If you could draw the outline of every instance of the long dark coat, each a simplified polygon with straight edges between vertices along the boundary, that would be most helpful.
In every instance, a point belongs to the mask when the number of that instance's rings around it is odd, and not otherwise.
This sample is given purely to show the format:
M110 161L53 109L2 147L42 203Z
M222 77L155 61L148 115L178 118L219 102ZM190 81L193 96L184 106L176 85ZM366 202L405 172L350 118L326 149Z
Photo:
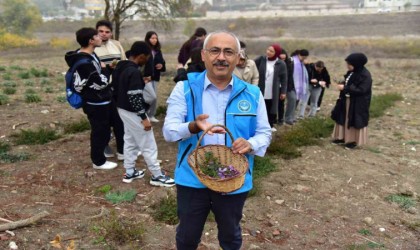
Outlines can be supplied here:
M353 127L357 129L360 129L368 126L369 118L369 111L372 94L372 80L370 72L364 67L363 67L353 73L349 80L345 85L344 89L340 91L340 95L334 108L331 114L331 118L339 125L345 125L345 120L347 115L348 119L348 127ZM348 114L346 114L346 103L346 94L350 96L350 103L349 110ZM347 72L347 74L343 77L347 78L351 72Z

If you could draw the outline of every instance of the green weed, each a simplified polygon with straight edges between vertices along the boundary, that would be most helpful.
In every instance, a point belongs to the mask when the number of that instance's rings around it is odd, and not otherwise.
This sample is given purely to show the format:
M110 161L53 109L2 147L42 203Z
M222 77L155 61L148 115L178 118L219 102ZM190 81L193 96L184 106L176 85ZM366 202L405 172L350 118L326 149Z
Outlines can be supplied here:
M17 90L15 89L17 88L11 87L7 87L3 89L3 93L7 95L11 95L15 94Z
M108 184L104 185L98 188L96 191L98 193L106 194L109 193L112 188L112 186Z
M122 191L110 192L106 193L105 198L106 200L112 202L110 203L116 204L124 202L130 202L134 200L137 194L137 193L135 190L131 189L132 190Z
M420 141L410 141L406 142L406 145L419 145L420 143Z
M164 115L166 115L167 107L165 106L158 106L157 110L156 111L155 116Z
M45 144L49 142L60 138L60 137L56 132L55 130L48 129L42 128L40 128L36 130L22 130L18 133L16 133L12 135L15 139L15 143L19 145L30 145L41 144Z
M48 75L48 71L45 69L39 70L35 68L31 68L29 72L31 72L29 73L36 77L47 77Z
M367 229L362 229L358 231L359 234L367 236L372 235L372 233Z
M49 85L52 83L48 80L50 79L44 78L40 81L41 86L42 85Z
M22 79L29 79L31 75L29 71L25 71L27 72L22 72L18 73L18 77Z
M0 162L3 163L12 163L22 161L29 159L29 155L25 153L12 154L10 153L9 152L11 148L10 144L9 144L5 142L0 142Z
M115 210L112 210L108 216L92 227L92 231L97 235L97 237L94 242L96 244L101 244L106 245L115 249L121 246L129 244L135 242L136 245L141 244L143 240L143 236L145 231L143 224L139 221L134 218L138 217L129 218L123 217L124 218L119 218Z
M66 103L67 101L67 100L66 96L59 96L56 98L57 102L62 103Z
M41 97L39 95L35 94L25 94L25 102L28 103L37 103L42 101Z
M6 67L4 66L0 66L0 72L6 71Z
M5 87L13 87L13 88L17 86L16 82L12 81L8 81L10 82L4 82L3 85Z
M50 87L48 87L44 89L44 93L54 93L54 89Z
M0 94L0 105L4 105L8 103L9 99L10 98L6 95Z
M12 75L8 72L4 74L2 75L4 76L2 76L4 80L12 80Z
M10 144L9 144L5 142L0 142L0 153L4 153L8 152L11 148Z
M167 224L174 225L178 223L177 210L177 203L176 198L173 194L169 193L168 193L166 197L162 198L151 206L151 208L155 210L153 211L152 216L155 220L163 222Z
M260 157L256 156L254 159L253 176L253 189L249 191L248 197L251 197L256 195L261 192L260 191L261 187L261 183L260 178L267 176L270 173L276 170L277 166L271 162L270 158L266 157Z
M406 195L398 194L392 194L388 196L384 199L386 200L393 203L397 203L402 209L407 209L416 205L416 201L411 197Z
M12 70L20 71L24 69L24 68L18 65L11 65L9 68Z
M35 84L35 82L31 80L27 80L24 82L25 86L34 86Z
M25 94L35 94L36 92L34 89L30 88L25 90Z
M395 102L403 100L403 98L401 94L395 93L390 93L381 95L375 96L373 96L372 99L370 107L370 118L375 118L380 117L384 115L386 110L387 109L395 105Z
M83 118L78 121L67 124L64 127L64 133L67 134L73 134L83 132L89 130L90 130L90 125L89 121L85 118Z

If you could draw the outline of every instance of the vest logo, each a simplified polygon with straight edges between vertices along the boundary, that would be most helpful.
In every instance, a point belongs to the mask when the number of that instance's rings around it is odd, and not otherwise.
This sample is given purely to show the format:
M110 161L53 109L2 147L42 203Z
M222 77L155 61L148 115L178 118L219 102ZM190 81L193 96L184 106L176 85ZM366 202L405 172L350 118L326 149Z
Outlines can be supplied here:
M238 105L238 109L242 112L249 112L251 109L251 105L249 101L245 100L240 100L242 101L239 101Z

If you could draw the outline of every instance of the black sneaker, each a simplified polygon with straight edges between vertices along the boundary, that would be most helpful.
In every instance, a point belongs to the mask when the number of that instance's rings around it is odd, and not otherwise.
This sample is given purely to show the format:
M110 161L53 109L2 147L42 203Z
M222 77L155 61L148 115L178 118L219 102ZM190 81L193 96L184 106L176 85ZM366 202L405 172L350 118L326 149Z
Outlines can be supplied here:
M334 144L338 144L336 145L341 144L345 143L346 142L342 139L336 139L331 142Z
M358 145L354 142L350 142L352 143L346 143L345 145L345 149L353 149Z
M154 186L171 187L175 185L175 183L173 179L168 176L164 175L161 175L157 177L152 177L150 181L150 184Z
M144 177L145 173L143 170L138 171L138 170L135 169L134 172L134 174L130 175L128 175L125 173L122 181L125 183L130 183L135 179L139 179Z

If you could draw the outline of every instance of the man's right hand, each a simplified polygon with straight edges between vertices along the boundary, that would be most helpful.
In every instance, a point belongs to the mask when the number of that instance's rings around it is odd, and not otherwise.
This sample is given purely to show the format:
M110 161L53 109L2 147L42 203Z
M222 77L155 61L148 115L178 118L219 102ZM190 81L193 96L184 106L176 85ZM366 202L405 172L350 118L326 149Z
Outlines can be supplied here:
M202 115L198 115L195 121L195 122L199 128L203 131L207 130L207 129L213 125L207 121L207 118L210 116L207 114L200 114ZM211 135L215 133L226 133L225 129L221 127L213 127L207 134Z
M142 120L141 123L143 124L145 132L146 131L150 131L152 127L151 123L149 119L144 119L146 120Z

